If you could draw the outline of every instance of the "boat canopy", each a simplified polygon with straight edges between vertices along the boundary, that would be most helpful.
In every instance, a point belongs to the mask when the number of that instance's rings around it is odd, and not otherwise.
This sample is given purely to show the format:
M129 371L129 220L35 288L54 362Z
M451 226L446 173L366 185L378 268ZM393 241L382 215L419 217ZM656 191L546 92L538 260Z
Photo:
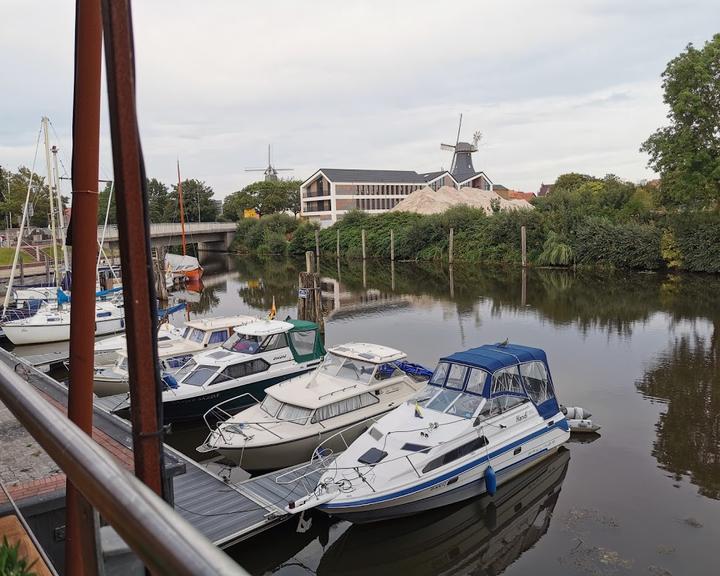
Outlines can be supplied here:
M292 327L288 332L288 343L296 362L307 362L316 359L322 359L325 354L325 350L320 335L318 325L313 322L287 318L286 322L290 323Z
M541 416L546 419L558 413L559 407L555 395L545 352L541 349L508 343L493 345L485 345L442 358L430 383L474 394L480 394L488 399L502 395L511 395L529 398L536 406ZM476 385L481 381L468 375L471 371L460 377L461 381L451 373L448 378L448 364L458 364L474 368L479 368L490 374L493 378L485 378L481 391Z

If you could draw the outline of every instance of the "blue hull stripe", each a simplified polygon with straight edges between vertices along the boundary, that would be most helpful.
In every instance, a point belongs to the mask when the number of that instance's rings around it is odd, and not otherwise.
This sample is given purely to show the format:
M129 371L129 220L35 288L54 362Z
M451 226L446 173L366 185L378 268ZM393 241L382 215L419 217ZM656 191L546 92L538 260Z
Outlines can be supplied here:
M525 437L503 447L488 455L467 463L460 467L442 474L441 476L432 479L425 482L388 495L340 504L327 503L318 507L319 509L324 510L339 508L348 508L387 501L418 492L439 484L455 476L459 475L511 450L537 437L547 433L557 428L567 431L569 427L567 420L563 419L552 426L534 432ZM513 466L515 463L499 470L498 474Z

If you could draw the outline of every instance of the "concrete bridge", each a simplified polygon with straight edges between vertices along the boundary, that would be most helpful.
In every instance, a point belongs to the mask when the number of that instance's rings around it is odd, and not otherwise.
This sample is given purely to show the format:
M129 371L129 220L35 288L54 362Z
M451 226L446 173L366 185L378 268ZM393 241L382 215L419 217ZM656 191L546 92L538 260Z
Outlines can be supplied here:
M187 244L196 244L199 251L206 251L227 252L234 238L237 225L231 222L227 223L219 222L203 222L199 223L185 223L185 235ZM181 244L181 227L179 223L158 223L151 225L151 238L153 247L176 246ZM118 233L117 226L109 225L105 232L104 246L111 248L118 248ZM98 227L98 240L102 239L103 227Z

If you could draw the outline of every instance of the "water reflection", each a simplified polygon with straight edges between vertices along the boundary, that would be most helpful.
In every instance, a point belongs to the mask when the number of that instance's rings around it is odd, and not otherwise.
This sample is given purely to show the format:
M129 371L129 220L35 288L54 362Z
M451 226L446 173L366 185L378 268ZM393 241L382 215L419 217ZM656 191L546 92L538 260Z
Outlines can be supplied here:
M669 470L679 481L685 474L698 486L701 494L716 499L720 499L720 343L718 339L720 326L716 325L710 338L697 335L676 338L668 351L662 354L651 366L637 384L637 388L645 395L667 401L667 407L656 426L657 437L653 447L653 455L664 469Z
M570 452L562 448L558 453L517 478L500 487L495 497L476 498L417 516L367 525L351 525L346 522L337 523L320 514L313 515L311 530L296 532L296 522L287 523L282 530L236 547L230 551L231 556L244 560L243 565L253 574L315 573L319 575L404 574L498 574L536 544L548 531L570 460Z

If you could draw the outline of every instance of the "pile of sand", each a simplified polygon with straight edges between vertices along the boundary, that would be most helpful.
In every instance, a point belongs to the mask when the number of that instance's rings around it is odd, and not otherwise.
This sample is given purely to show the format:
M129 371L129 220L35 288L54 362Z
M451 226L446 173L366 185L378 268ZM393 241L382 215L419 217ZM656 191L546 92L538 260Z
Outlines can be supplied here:
M441 213L451 207L458 205L467 205L472 207L484 209L488 214L492 212L492 202L498 202L501 210L533 209L532 205L525 200L505 200L496 193L491 191L465 187L458 190L454 187L444 186L436 191L428 187L413 192L395 206L391 211L398 211L413 212L421 214L434 214Z

